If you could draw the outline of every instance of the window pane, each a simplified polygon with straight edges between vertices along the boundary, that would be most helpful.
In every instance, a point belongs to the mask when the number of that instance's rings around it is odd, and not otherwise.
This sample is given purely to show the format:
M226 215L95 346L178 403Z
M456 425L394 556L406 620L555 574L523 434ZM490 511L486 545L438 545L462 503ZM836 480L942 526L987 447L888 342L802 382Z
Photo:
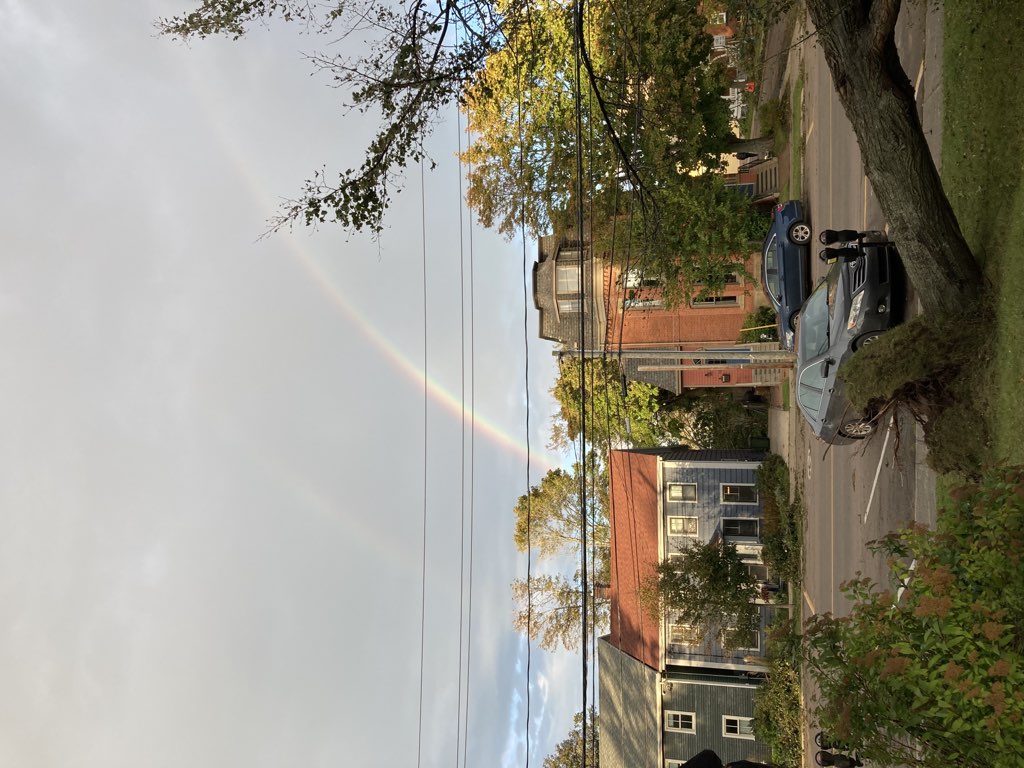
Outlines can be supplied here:
M696 484L690 483L670 483L668 486L668 498L670 501L697 502L697 488Z
M692 517L670 516L668 519L668 529L669 535L695 537L698 535L697 530L697 517Z
M721 500L725 503L739 503L750 504L757 503L757 489L755 485L727 484L721 485Z
M556 287L556 293L561 294L576 294L580 292L580 272L577 264L557 264L556 269L557 280Z
M567 313L580 312L581 302L579 299L558 299L558 308L559 312Z
M723 535L727 538L737 537L746 538L757 538L759 525L757 519L723 519L722 524L722 529Z

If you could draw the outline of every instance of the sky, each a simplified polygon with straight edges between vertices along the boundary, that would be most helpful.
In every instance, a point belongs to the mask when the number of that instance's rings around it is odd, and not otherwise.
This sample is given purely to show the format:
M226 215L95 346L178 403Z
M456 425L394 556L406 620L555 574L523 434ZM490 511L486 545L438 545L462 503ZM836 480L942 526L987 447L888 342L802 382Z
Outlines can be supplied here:
M528 299L529 384L524 344L523 245L473 227L460 201L455 112L430 140L437 171L413 169L378 241L327 227L262 237L268 219L314 170L356 166L374 122L344 113L337 93L302 59L318 42L287 27L258 28L241 42L212 40L185 45L156 36L152 20L184 10L186 0L0 0L0 155L3 233L0 260L0 675L0 765L49 768L459 765L458 680L469 686L467 765L524 765L526 644L513 630L509 582L525 574L526 560L512 545L512 506L527 487L526 442L529 437L533 478L567 460L546 450L554 369L550 345L537 339L537 315ZM581 697L578 656L533 650L531 765L567 733ZM463 578L471 497L474 516L472 602ZM472 635L460 633L460 616L472 612ZM536 243L524 244L531 265Z

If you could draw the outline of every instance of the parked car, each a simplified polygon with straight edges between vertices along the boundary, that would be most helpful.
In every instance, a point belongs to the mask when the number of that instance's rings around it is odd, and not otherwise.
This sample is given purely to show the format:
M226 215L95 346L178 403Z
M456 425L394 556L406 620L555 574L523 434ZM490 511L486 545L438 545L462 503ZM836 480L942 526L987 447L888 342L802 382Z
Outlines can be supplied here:
M805 222L802 204L795 199L775 206L771 228L765 240L762 255L762 284L767 296L778 316L778 335L783 349L793 349L795 325L794 318L808 294L810 272L808 258L811 229Z
M872 415L856 411L845 395L845 384L836 374L842 364L860 349L869 344L902 319L904 292L903 271L896 245L883 240L857 243L861 256L835 263L806 300L800 310L796 333L797 402L800 410L816 436L829 441L848 442L870 436L877 427Z

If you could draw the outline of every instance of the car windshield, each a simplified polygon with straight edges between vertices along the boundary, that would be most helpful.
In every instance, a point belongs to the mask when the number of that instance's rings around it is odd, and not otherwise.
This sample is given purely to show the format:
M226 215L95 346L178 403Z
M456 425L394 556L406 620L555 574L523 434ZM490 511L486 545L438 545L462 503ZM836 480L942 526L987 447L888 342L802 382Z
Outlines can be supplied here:
M798 331L799 337L798 344L801 361L807 361L824 353L830 345L830 327L840 274L838 268L833 268L819 284L805 302L801 311L801 321Z
M828 283L822 282L806 301L801 312L801 317L798 331L799 335L799 350L801 359L805 361L815 357L825 352L829 345L829 309L827 301Z

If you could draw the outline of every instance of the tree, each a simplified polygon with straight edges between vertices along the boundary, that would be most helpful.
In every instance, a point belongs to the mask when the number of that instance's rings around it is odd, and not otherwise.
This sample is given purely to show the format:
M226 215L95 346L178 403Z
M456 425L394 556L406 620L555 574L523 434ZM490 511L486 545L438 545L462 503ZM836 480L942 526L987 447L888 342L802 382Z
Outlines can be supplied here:
M584 712L577 713L574 717L574 726L565 739L557 744L553 753L544 758L543 768L583 768L584 765L599 768L599 716L597 710L591 706L586 712L587 737L585 754L583 736Z
M759 609L753 601L759 596L759 584L737 553L734 545L722 540L709 543L695 542L681 552L679 556L665 560L656 567L656 573L641 584L641 603L652 616L659 620L670 616L675 623L693 627L696 634L705 637L712 631L723 631L726 647L748 647L759 628Z
M960 313L984 296L986 287L981 268L964 239L935 167L918 116L914 89L901 64L895 42L895 27L901 0L807 0L807 8L817 30L817 38L831 72L836 91L858 139L866 172L888 223L891 237L899 244L901 257L923 307L929 312Z
M531 487L529 494L520 496L515 508L516 522L514 540L519 551L524 552L531 546L542 557L569 556L578 558L581 542L581 463L576 463L572 473L559 469L550 470L537 485ZM588 487L587 522L588 542L592 541L603 549L608 544L607 493L593 494ZM590 472L594 473L594 485L599 487L607 485L591 456Z
M698 448L734 449L749 448L753 438L765 436L767 432L767 417L766 412L749 408L729 394L722 392L709 392L696 396L683 396L672 401L679 407L662 406L667 427L685 443Z
M309 30L336 42L356 33L372 36L367 53L353 56L320 52L309 56L315 68L328 74L347 97L347 107L360 111L380 110L381 126L366 150L363 164L333 177L320 170L305 182L302 197L288 202L272 224L274 230L300 220L308 225L335 221L350 229L379 231L394 188L400 184L399 174L406 165L428 160L423 141L439 119L441 109L461 99L463 88L517 25L530 23L529 0L514 0L503 5L472 0L442 0L436 4L413 0L382 4L369 0L337 0L320 7L305 0L204 0L195 11L157 21L160 33L185 40L221 34L238 40L252 24L278 19L302 24Z
M335 221L348 228L378 232L405 165L431 161L423 145L445 107L457 102L465 107L475 139L465 156L472 163L467 198L485 224L510 234L523 219L532 234L540 233L582 202L576 189L593 201L594 221L616 216L627 195L639 199L649 242L677 226L657 213L672 207L670 180L684 179L684 169L718 166L718 153L734 147L723 92L722 68L707 61L711 46L697 0L645 0L626 12L608 0L586 4L586 26L569 3L541 3L534 0L441 0L436 5L416 0L381 5L371 0L332 0L320 6L301 0L203 0L197 10L157 21L160 33L185 40L221 34L238 40L252 24L273 21L297 22L334 43L356 34L369 37L367 53L353 55L319 52L310 55L313 66L333 79L351 110L381 112L380 128L367 148L362 165L333 176L323 169L309 177L299 198L288 202L271 224L273 230L300 221L310 225ZM577 123L573 83L581 79L575 64L578 49L584 73L582 109ZM585 179L575 167L577 140L587 143ZM713 227L731 232L738 227L719 219ZM677 268L688 274L689 255L682 255ZM733 215L726 205L719 216Z
M603 463L609 448L622 446L653 447L671 440L672 434L660 420L659 388L642 382L625 381L618 362L612 359L580 359L566 355L559 360L559 376L551 392L560 407L560 419L555 422L552 431L552 446L565 447L578 438L585 422L587 443L597 452ZM585 394L585 407L580 393Z
M560 646L566 650L574 652L581 644L583 595L579 570L570 580L561 575L546 575L533 576L530 580L518 579L512 583L513 598L516 604L515 629L528 634L531 640L537 640L542 648L553 652ZM587 630L588 636L593 636L596 627L601 632L608 626L609 608L607 600L596 600L591 589L586 596L588 603Z

